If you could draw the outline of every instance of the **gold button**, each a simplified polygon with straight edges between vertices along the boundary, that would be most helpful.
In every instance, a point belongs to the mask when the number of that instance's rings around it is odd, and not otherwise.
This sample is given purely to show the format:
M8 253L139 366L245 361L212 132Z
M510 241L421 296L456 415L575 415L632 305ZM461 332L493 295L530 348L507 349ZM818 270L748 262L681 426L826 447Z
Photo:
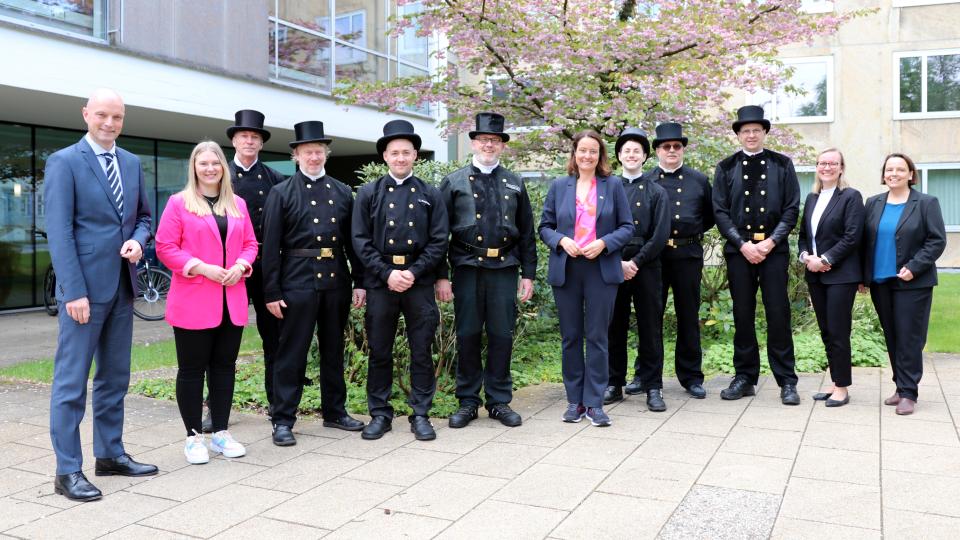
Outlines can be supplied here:
M742 165L746 166L748 163L745 159L742 163Z
M748 230L750 230L751 229L751 225L747 225L746 228Z
M679 179L681 180L683 179L683 175L679 175Z
M322 241L322 236L318 236L316 237L317 241Z
M317 278L322 278L322 273L318 273L317 276Z
M483 238L482 236L478 235L477 237L477 241L480 242L482 242Z
M759 228L760 230L764 230L764 225L760 225Z
M394 240L392 239L388 239L388 243L391 244L395 243L394 242Z
M394 190L394 188L393 187L389 187L388 190L389 192L393 192Z
M327 183L324 185L328 188L329 188L332 186L328 183Z
M505 242L508 241L508 237L503 237L503 241Z
M765 165L765 160L761 160L760 164L763 165Z
M261 190L259 190L258 193L259 195L263 195L265 193Z
M664 174L660 174L660 178L662 179L664 178Z
M745 180L749 178L749 176L748 175L744 175L743 178L744 180L745 178Z
M477 260L482 262L483 258L479 256L478 255Z
M316 258L316 260L321 261L322 259L322 258L318 256L314 258Z
M682 188L677 188L677 192L679 193L682 192Z
M676 205L679 206L681 205L681 202L680 201L676 201Z
M475 180L475 177L474 176L470 176L469 178L471 181Z
M507 196L506 194L504 197L505 200L508 200L509 198L508 194Z
M412 239L408 239L407 241L408 245L412 245L413 244L413 240Z
M394 203L389 203L389 208L393 208L395 207Z
M476 214L476 219L480 219L481 218L481 214L479 213Z
M760 194L763 196L764 194L765 196L765 190L761 190Z
M391 220L388 222L389 226L394 226L395 222L392 220Z
M414 207L414 206L411 202L408 206L408 208L413 209Z
M761 207L760 210L760 212L765 212L765 208L763 207Z
M510 216L509 215L505 215L504 218L505 220L509 220L510 218Z
M262 179L262 175L260 174L257 175L258 179Z
M502 182L505 183L508 181L505 179L503 179Z
M675 215L675 219L680 219L680 216L679 215Z
M408 226L412 227L414 226L414 222L410 221L409 223L408 221Z
M313 221L315 223L319 223L319 219L318 218L314 218Z
M416 192L416 189L413 187L411 187L411 192Z
M330 275L331 278L335 277L335 273L333 272L331 272Z
M500 259L501 257L501 261L505 261L505 256L501 256Z
M639 224L639 221L637 220L636 219L634 223L636 224Z
M675 235L678 234L678 230L673 230L673 234Z
M766 175L765 174L761 174L761 179L766 179Z
M314 202L312 199L311 204L312 205L316 206L315 205L317 204L315 200Z
M330 239L335 242L336 241L336 237L334 236Z
M331 218L331 222L335 222L334 223L336 222L336 218L334 217L335 218Z
M328 203L331 205L335 204L333 203L335 202L331 199L332 200L328 200Z
M638 207L642 205L641 204L638 200L638 202L636 202L636 206Z
M750 211L749 207L746 207L745 210L745 212L749 213Z
M480 197L477 195L479 194L474 193L473 196L476 198Z
M745 190L744 194L747 196L751 195L750 194L749 190Z
M313 187L312 186L311 184L307 184L306 186L308 189Z
M640 188L638 189L642 189L640 190L644 189L644 186L642 185L637 186Z

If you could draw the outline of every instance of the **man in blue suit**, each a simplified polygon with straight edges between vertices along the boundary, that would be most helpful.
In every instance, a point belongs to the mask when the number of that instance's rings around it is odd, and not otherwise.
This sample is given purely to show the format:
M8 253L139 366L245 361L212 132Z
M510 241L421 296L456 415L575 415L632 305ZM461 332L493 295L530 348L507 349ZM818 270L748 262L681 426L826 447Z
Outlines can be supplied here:
M50 433L57 460L55 492L73 500L87 501L99 499L103 494L87 480L82 471L82 454L78 427L85 413L87 382L92 360L96 356L92 398L95 475L145 476L158 473L155 466L138 463L125 453L122 442L123 402L129 385L133 296L136 286L136 264L151 236L151 217L139 158L115 145L124 121L124 105L120 96L110 89L95 90L81 112L89 131L80 141L51 155L46 162L44 200L50 250L57 277L57 301L60 306L58 344L55 361L51 403Z

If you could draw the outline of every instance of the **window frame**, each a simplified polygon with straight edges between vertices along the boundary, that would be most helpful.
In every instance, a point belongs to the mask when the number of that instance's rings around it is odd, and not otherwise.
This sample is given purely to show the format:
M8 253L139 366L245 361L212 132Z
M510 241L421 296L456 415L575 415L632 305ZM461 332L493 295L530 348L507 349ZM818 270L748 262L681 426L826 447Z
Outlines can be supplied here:
M935 56L960 55L960 48L945 48L939 49L904 51L895 52L892 57L893 81L893 120L952 118L960 118L960 110L952 111L927 111L927 103L928 93L927 89L928 57ZM921 61L921 112L901 112L900 107L900 70L901 58L919 57Z
M23 19L10 15L0 14L0 22L3 22L40 31L68 37L99 44L109 44L110 35L118 30L110 28L110 8L108 0L94 4L94 10L99 6L102 11L100 23L104 26L102 38L66 29L38 22ZM96 28L97 22L96 20L97 16L95 11L94 20L94 28Z
M830 123L834 122L834 114L835 102L834 95L836 90L835 81L835 63L833 54L824 55L782 58L777 59L787 67L792 67L798 65L824 63L826 68L826 114L821 116L795 116L781 117L777 116L778 94L782 91L778 89L771 94L772 108L771 121L781 124L799 124ZM760 105L757 93L752 93L749 98L749 104ZM789 85L789 80L784 82Z
M933 5L939 5L955 3L960 3L958 0L892 0L891 7L895 8L906 7L915 7Z
M936 163L920 163L916 164L917 170L920 176L920 185L922 193L928 193L928 171L935 170L956 170L960 171L960 162L938 162ZM960 224L951 225L946 224L946 232L960 232ZM941 200L941 205L944 203Z

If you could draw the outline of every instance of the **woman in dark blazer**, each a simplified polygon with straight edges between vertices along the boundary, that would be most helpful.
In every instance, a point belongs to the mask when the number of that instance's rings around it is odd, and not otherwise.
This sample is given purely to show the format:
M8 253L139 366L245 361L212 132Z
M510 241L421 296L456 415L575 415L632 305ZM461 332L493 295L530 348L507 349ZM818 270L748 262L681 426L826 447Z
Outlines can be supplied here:
M833 387L830 391L815 394L812 399L825 402L826 407L837 407L849 403L848 387L852 384L851 347L852 309L858 286L862 281L859 247L864 223L863 201L860 193L849 186L843 176L845 165L842 153L833 147L820 153L817 160L815 180L812 191L807 197L799 231L799 257L806 267L805 277L827 355Z
M551 248L547 281L552 285L558 311L562 343L562 371L569 405L562 418L566 422L579 422L585 415L597 426L610 426L610 419L602 409L604 392L608 381L608 330L619 283L624 281L620 251L633 234L632 218L622 183L618 178L612 177L604 143L599 134L589 130L578 133L574 138L567 166L568 175L553 180L544 204L539 230L540 238Z
M881 180L890 191L869 198L866 203L864 237L862 254L864 282L869 285L871 297L883 329L897 391L883 402L887 405L896 406L896 413L902 415L913 414L918 396L918 385L922 375L922 351L926 342L933 288L937 283L936 261L944 250L946 241L945 226L938 200L932 196L915 191L912 187L919 182L918 172L912 160L904 154L894 153L885 157Z

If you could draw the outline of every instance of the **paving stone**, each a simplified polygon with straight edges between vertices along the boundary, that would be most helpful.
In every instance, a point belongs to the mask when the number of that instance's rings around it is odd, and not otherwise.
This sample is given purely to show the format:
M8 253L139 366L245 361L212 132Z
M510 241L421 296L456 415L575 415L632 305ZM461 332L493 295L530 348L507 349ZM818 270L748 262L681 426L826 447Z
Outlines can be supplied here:
M409 486L421 480L432 473L442 468L457 458L456 454L406 448L400 448L392 452L353 469L343 476L350 478L400 486Z
M880 486L880 455L875 453L816 447L812 446L803 446L800 450L793 469L792 476L805 478L843 482L873 486Z
M655 419L665 421L684 406L686 399L679 399L673 398L664 393L663 398L667 407L667 411L661 412L652 412L647 408L645 395L643 394L628 397L614 406L604 408L610 415L629 416ZM558 410L561 415L567 404L564 404L563 409Z
M781 495L789 477L793 461L786 459L740 454L718 451L698 480L698 484L729 488L738 490L763 492L777 495Z
M681 408L681 411L733 415L738 416L742 414L750 404L750 399L732 400L734 401L719 399L719 391L709 392L705 399L688 399Z
M652 459L704 465L709 462L722 442L723 438L663 431L657 431L643 443L638 451Z
M549 420L534 418L526 421L520 426L505 431L493 440L499 442L525 444L539 446L556 447L586 427L591 427L588 422L583 422L570 424L561 421L559 415ZM612 426L604 429L617 429Z
M488 538L499 538L515 540L540 539L548 535L568 513L560 510L493 500L487 500L478 506L441 533L436 539L441 540Z
M737 425L731 431L721 446L719 450L736 453L790 459L795 457L800 444L802 434L798 432L756 428Z
M58 511L59 509L48 506L31 502L23 501L7 497L0 497L0 531L5 531L34 521Z
M953 540L957 538L958 531L960 531L960 518L926 513L905 511L888 508L884 508L883 514L884 534L886 538L915 538Z
M542 458L552 450L546 447L506 443L491 441L446 466L444 470L455 472L468 473L500 478L511 479L520 474Z
M586 468L610 471L617 467L624 459L635 451L638 446L638 442L626 441L614 439L599 439L578 435L563 443L541 460L541 462L558 465L576 465ZM590 431L604 431L612 428L598 428Z
M881 525L880 487L793 477L789 481L779 516L879 530Z
M679 410L667 421L662 425L661 430L665 431L722 437L726 436L737 421L737 417L732 415L708 413L694 412L683 410Z
M950 407L945 402L921 401L917 404L914 413L907 418L896 415L896 408L891 406L884 406L880 407L880 412L883 419L897 420L907 419L911 421L925 421L930 422L953 423L954 419L951 415ZM905 425L905 422L900 423Z
M182 468L168 474L158 476L129 488L132 492L180 501L187 501L202 495L216 490L262 471L262 467L243 463L238 460L229 460L211 459L209 463Z
M827 422L815 422L811 421L803 437L802 445L870 452L880 452L880 431L879 427Z
M26 441L32 441L40 437L45 437L49 442L49 431L46 427L15 421L5 421L0 423L0 442L14 442L36 446L36 442L32 443Z
M939 446L960 447L960 438L958 438L957 429L953 423L933 422L921 420L910 417L891 417L883 416L881 423L881 439L886 440L908 442L921 441L925 443Z
M401 419L404 423L398 423L395 418L393 425L393 430L385 434L381 439L370 441L361 439L359 435L355 433L350 436L319 447L314 451L318 453L369 460L382 456L414 440L413 435L408 430L405 419Z
M46 453L43 456L27 462L20 463L14 466L15 468L41 474L55 474L57 463L55 454L51 451L45 451L37 449ZM93 442L88 440L89 442L81 446L82 456L82 470L86 472L93 471L96 459L93 453ZM136 459L141 460L138 456L151 449L133 444L125 443L124 450Z
M187 502L143 520L139 523L147 526L174 532L197 536L209 536L225 530L255 516L268 509L290 498L292 494L240 485L230 485L191 500Z
M51 455L52 451L42 449L27 445L24 445L12 442L0 444L0 469L9 467Z
M493 495L492 498L501 501L540 506L565 510L572 510L594 490L607 474L607 472L582 468L578 465L571 467L548 464L536 464L513 480Z
M960 485L955 478L937 475L923 474L884 470L882 474L883 498L884 508L931 513L954 517L960 517Z
M14 406L4 406L0 407L0 425L5 422L22 423L45 426L49 423L49 408L34 407L21 403L19 403ZM38 423L33 419L36 419L45 423ZM41 420L46 417L45 421Z
M632 455L616 469L597 487L596 491L628 496L677 502L681 501L696 481L704 466L644 458L642 449Z
M781 517L777 520L770 538L774 540L791 540L801 538L841 538L845 540L878 540L882 538L881 531L856 527L851 527L793 518Z
M5 469L0 469L0 497L5 497L23 490L29 488L53 482L52 471L50 475L42 474L10 468Z
M451 520L457 520L507 483L504 479L442 471L438 471L420 482L403 490L395 496L379 505L379 509Z
M717 487L697 485L690 492L660 531L659 538L666 540L697 538L724 539L766 539L769 535L776 518L780 497L776 495Z
M332 439L342 439L354 436L358 436L358 432L352 432L335 428L330 428L322 426L322 419L310 418L300 418L295 425L293 430L296 436L301 434ZM355 418L364 422L368 422L369 418L365 416L355 416ZM268 435L272 433L271 428L265 416L264 421L267 427L267 431Z
M585 538L624 539L655 538L659 530L669 517L676 507L678 503L657 500L643 499L605 493L593 493L581 504L551 533L551 537L562 539L576 539Z
M810 420L812 422L822 422L852 424L871 426L880 426L880 412L876 403L865 405L860 405L852 402L846 406L830 408L820 405L814 407Z
M922 443L913 443L882 440L883 469L897 471L947 476L956 478L960 477L960 448L954 447L945 447Z
M268 468L252 476L240 480L239 484L292 493L302 493L366 463L367 461L336 456L308 453L296 457L279 465Z
M803 431L809 419L811 411L807 408L797 407L791 407L780 405L773 407L758 406L751 404L744 412L738 421L738 425L764 429L775 429L793 431Z
M183 451L184 449L184 439L174 443L137 454L136 459L141 462L153 464L158 467L160 475L167 474L183 468L193 466L186 461Z
M182 446L186 438L186 431L182 420L178 416L173 419L133 431L124 433L124 442L146 447L156 448L169 445L178 441Z
M24 538L63 539L76 540L99 537L174 506L175 502L170 500L121 491L105 497L100 501L78 505L6 532L12 535Z
M280 447L273 444L272 436L246 445L247 454L240 459L245 463L270 467L278 465L317 449L334 441L334 439L304 435L296 436L297 444L290 447Z
M399 513L386 513L379 509L373 509L351 521L325 538L338 539L375 538L379 540L403 540L411 538L431 538L450 525L449 521L418 515Z
M216 540L262 540L266 538L281 538L285 540L311 540L323 537L331 532L326 530L257 516L235 526L213 537Z
M618 415L611 412L612 428L596 429L583 429L577 433L576 437L588 437L602 439L612 439L642 443L663 424L664 419L639 416L630 416Z
M100 540L177 540L185 538L196 538L182 533L176 533L157 529L137 524L132 524L112 532L112 533L102 536Z
M400 487L340 477L330 481L293 498L263 513L263 517L301 524L323 529L334 530L342 526L357 516L361 515L400 491Z
M468 427L459 429L451 429L445 425L437 426L437 438L432 441L422 441L414 440L405 445L406 448L419 449L460 454L466 454L471 452L488 441L500 435L507 429L497 422L497 426L479 426L477 421L473 421ZM441 421L437 420L433 423L437 425ZM444 419L443 424L447 423Z

